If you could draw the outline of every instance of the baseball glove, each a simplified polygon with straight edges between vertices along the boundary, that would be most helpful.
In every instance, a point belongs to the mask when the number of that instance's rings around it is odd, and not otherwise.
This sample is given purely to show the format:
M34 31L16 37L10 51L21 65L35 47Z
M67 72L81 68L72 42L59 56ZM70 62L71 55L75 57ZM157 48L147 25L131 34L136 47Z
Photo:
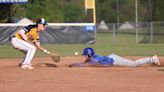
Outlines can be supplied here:
M56 62L60 62L60 56L53 53L50 55L53 61Z

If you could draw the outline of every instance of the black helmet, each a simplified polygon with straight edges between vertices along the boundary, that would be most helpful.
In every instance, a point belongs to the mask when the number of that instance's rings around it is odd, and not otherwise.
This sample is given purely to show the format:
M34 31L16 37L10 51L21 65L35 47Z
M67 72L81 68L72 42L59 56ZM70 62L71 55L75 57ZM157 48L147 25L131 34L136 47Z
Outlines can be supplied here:
M37 20L36 24L40 24L47 25L47 23L45 19L43 18L41 18Z

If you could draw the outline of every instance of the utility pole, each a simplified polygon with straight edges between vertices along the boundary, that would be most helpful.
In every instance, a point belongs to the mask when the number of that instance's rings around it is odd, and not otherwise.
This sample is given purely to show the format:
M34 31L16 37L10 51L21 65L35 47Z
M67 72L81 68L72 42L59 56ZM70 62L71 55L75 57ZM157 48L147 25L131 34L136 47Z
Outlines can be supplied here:
M119 4L120 6L119 1L120 0L116 0L116 4L117 16L117 28L118 28L120 21L120 16L119 15L120 9Z
M149 0L149 12L150 18L149 16L149 21L152 22L152 0Z
M138 43L138 0L135 0L135 18L136 30L136 43Z
M152 0L149 0L149 16L150 28L150 42L153 43L153 28L152 15Z

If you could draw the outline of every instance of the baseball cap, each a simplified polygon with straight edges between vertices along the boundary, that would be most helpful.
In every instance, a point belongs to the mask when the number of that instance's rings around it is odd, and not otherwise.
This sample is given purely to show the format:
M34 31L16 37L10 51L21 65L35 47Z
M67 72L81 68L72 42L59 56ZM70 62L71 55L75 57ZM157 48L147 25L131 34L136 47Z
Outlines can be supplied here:
M84 49L82 55L88 55L89 58L93 57L95 53L94 54L94 49L89 47L88 47Z
M36 23L37 24L42 24L47 25L47 23L45 19L43 18L39 18Z

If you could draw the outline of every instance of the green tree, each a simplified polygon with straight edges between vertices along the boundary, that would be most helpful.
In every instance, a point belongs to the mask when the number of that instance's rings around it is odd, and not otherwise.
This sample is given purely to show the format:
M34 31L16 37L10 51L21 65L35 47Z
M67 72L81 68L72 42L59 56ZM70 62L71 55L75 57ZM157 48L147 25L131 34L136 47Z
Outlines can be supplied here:
M85 22L85 21L84 0L28 0L28 3L26 4L15 4L9 5L11 4L1 4L0 7L0 22L14 22L12 21L16 18L21 18L26 17L34 20L41 17L45 18L49 22ZM135 0L118 0L119 2L119 11L118 13L117 6L117 0L96 0L96 10L97 22L100 22L101 20L105 20L105 22L111 23L115 23L117 22L117 18L119 15L120 21L121 22L129 21L134 22L135 20ZM139 21L151 21L149 20L156 21L163 21L164 19L164 11L163 13L164 7L163 5L164 1L162 0L138 0L138 13ZM150 5L150 1L152 5L151 7ZM152 8L152 12L151 14L151 10Z
M116 22L116 12L114 8L112 7L112 3L113 4L115 0L97 0L96 3L97 18L97 22L102 21L100 20L105 20L107 22L111 22L109 23L113 22Z
M153 21L164 21L164 4L163 6L164 2L163 0L152 0L154 8L153 6Z
M14 21L13 18L14 9L15 9L13 5L11 4L1 4L0 7L0 22L13 22Z
M85 13L83 13L81 8L74 5L74 7L72 4L69 4L65 5L63 9L64 19L65 22L79 22L83 20L82 17L83 19L84 14Z
M129 22L134 22L135 20L135 0L118 0L118 2L117 4L117 0L96 0L97 12L97 21L99 22L100 20L104 20L109 23L115 23L117 22L117 18L119 15L120 22L131 21ZM143 21L148 20L148 12L149 14L147 7L148 9L148 4L147 6L148 0L138 0L138 13L139 21ZM119 6L117 10L117 5Z
M27 4L16 5L16 12L15 16L18 17L22 18L23 17L27 17L31 19L37 19L35 18L45 17L46 13L45 10L46 12L46 8L43 8L47 6L46 5L45 0L39 0L39 2L35 0L29 0L29 3Z
M48 22L77 22L81 20L82 13L83 11L82 12L81 2L78 1L80 0L59 0L61 1L55 0L38 0L40 1L33 0L29 0L29 3L25 5L17 5L17 8L16 17L27 17L33 19L39 18L42 17L46 18Z

